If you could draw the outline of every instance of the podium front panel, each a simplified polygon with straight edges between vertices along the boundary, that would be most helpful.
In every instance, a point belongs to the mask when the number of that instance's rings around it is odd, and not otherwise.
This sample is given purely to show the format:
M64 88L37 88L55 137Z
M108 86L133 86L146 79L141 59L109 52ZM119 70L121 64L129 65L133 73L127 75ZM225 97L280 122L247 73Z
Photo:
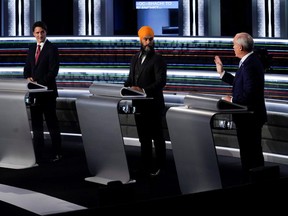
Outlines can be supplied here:
M27 83L25 79L24 81L20 80L15 81L13 80L0 80L0 101L1 99L0 108L0 122L1 120L0 129L0 167L17 169L33 167L36 162L31 132L25 101L25 96L27 92Z
M87 95L77 98L76 104L82 136L88 167L92 176L87 178L85 180L102 184L106 184L112 181L120 181L127 184L130 180L130 176L126 156L120 123L118 113L118 104L121 98L117 97L109 97L93 95Z
M190 109L186 107L171 107L167 112L166 116L175 164L177 172L180 188L182 193L185 194L193 193L222 188L222 184L218 165L218 161L210 124L211 119L216 112L202 110Z

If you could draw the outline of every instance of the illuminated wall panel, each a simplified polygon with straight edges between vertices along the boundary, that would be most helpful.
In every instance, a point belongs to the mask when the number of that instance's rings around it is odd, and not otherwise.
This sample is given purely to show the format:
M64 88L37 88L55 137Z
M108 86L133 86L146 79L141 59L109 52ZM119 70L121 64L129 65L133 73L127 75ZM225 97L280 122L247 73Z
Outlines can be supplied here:
M6 26L6 31L4 31L4 34L8 36L26 36L30 35L30 18L31 14L30 11L31 7L30 0L7 0L3 6L4 6L4 10L8 10L4 13L6 17L7 23L4 22Z
M281 35L281 27L280 29L281 23L281 19L280 14L281 16L281 11L280 0L256 0L257 14L257 19L258 37L280 37Z
M168 71L167 83L165 91L174 92L192 92L218 94L227 94L231 91L231 87L221 81L215 69L214 58L215 54L221 56L226 71L236 72L240 60L235 57L232 46L232 38L178 37L155 37L156 51L162 54L167 63ZM82 87L87 88L95 81L122 84L127 77L131 58L139 49L139 41L138 37L86 37L47 37L58 46L60 55L60 70L57 80L59 87ZM283 40L279 39L255 39L255 46L258 48L265 48L272 57L271 68L267 72L265 78L265 97L288 100L288 39ZM33 37L9 37L5 38L0 38L0 78L23 78L22 73L28 47L30 44L35 42Z
M77 13L78 19L78 35L89 35L87 36L96 35L101 35L101 1L99 0L78 0L76 4L77 4L77 9L78 15Z
M183 16L183 36L189 36L191 35L190 31L191 33L190 15L191 17L190 12L190 0L182 0L183 4L182 10Z
M207 11L205 12L204 8L205 4L205 0L182 0L182 6L183 26L183 36L204 36L205 34L205 14Z

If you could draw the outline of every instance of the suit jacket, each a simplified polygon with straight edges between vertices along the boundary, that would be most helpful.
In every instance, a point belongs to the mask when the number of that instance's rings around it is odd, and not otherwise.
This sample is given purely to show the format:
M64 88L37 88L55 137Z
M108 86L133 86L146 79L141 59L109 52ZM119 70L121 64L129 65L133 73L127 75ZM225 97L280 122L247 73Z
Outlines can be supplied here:
M263 125L267 120L267 113L265 105L264 90L264 70L262 64L256 54L252 53L242 64L236 73L235 77L229 73L225 73L221 80L233 86L232 91L233 102L242 105L247 106L248 110L253 112L254 120L258 123Z
M154 52L150 52L146 57L144 61L140 67L136 65L139 64L138 60L140 53L139 52L133 56L130 63L130 68L129 75L124 85L125 87L138 86L144 89L148 97L153 98L152 100L134 100L133 102L136 107L136 110L141 111L139 112L150 110L162 112L164 110L165 106L163 93L163 89L166 84L167 68L166 63L163 59L161 55ZM136 67L138 67L139 71L138 79L135 80Z
M58 74L59 68L59 57L58 48L55 46L47 39L41 51L36 65L35 62L35 56L36 48L37 44L36 43L30 46L29 49L28 54L24 68L24 78L32 77L36 82L42 85L47 86L48 90L53 90L53 96L57 97L58 96L58 92L56 82L56 78Z

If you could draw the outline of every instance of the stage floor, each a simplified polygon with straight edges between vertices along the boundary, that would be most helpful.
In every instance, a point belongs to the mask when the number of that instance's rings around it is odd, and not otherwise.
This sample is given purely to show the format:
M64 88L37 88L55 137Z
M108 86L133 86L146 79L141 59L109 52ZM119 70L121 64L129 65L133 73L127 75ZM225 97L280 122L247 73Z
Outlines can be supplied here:
M48 215L91 215L99 209L127 208L135 207L144 205L149 208L154 203L165 202L169 205L173 199L174 207L177 208L177 201L185 198L189 199L197 197L197 194L185 195L182 196L179 188L177 174L173 158L173 154L171 149L167 149L167 167L164 172L160 172L159 176L152 178L147 178L136 174L137 167L140 159L140 148L136 146L125 146L129 168L131 173L131 178L137 182L123 185L117 181L107 185L102 185L86 181L85 178L90 176L85 156L84 148L82 142L81 137L64 137L63 139L63 159L57 163L48 162L32 168L22 169L14 169L0 168L0 203L1 215L11 215L16 216ZM258 182L251 183L243 182L241 170L241 166L239 158L223 156L218 156L223 188L217 192L224 194L226 190L231 196L232 192L235 187L236 195L241 187L247 191L254 185ZM278 193L284 192L285 190L278 188L282 185L288 185L288 166L269 163L268 166L272 166L279 165L280 171L280 178L269 180L261 182L261 187L267 188L276 187L274 191ZM214 197L215 192L201 192L199 197L206 196L206 200L210 197ZM50 140L46 140L48 149ZM182 206L186 203L182 201Z

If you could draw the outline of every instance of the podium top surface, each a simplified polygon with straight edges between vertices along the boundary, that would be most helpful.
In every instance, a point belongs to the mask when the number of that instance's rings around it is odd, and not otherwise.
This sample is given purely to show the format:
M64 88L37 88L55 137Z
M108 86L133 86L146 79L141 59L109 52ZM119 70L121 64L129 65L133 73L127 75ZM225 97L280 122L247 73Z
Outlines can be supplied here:
M0 91L27 91L27 81L24 79L0 79Z
M93 83L89 88L89 92L94 95L105 96L117 97L121 97L120 93L120 89L124 86L123 85L117 84L99 83Z
M136 91L129 88L127 88L120 84L99 83L98 83L93 83L89 88L89 92L92 94L96 96L100 96L115 97L126 99L131 99L146 98L146 94L141 92Z
M184 99L184 105L190 109L199 109L217 111L243 111L247 111L247 107L237 104L229 102L225 100L222 100L221 97L213 95L197 94L189 94L191 95L186 95Z

